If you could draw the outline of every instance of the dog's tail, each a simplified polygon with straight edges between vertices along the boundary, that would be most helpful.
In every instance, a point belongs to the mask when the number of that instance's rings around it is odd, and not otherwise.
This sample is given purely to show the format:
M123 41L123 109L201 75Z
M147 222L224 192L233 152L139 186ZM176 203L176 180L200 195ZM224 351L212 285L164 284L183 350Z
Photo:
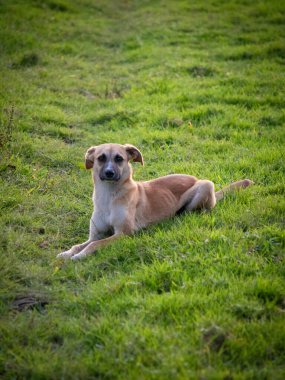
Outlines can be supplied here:
M254 182L248 179L244 179L233 183L227 186L220 190L215 193L216 197L216 201L218 201L222 199L227 192L228 194L228 192L236 189L245 188L254 184Z

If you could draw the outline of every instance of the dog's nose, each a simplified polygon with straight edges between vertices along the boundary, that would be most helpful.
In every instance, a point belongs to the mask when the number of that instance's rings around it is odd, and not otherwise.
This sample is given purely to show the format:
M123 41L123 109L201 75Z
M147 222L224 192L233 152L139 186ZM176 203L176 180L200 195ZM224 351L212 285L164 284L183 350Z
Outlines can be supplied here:
M109 169L105 171L105 174L106 178L111 179L113 179L115 175L115 171L111 169Z

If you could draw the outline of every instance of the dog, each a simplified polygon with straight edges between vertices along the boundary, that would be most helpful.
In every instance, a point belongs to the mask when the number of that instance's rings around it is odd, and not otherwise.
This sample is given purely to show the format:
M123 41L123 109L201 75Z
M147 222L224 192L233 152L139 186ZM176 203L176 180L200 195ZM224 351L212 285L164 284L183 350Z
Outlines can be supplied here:
M143 156L137 147L128 144L124 145L109 143L91 147L87 151L85 157L85 169L93 169L94 190L93 195L94 210L90 220L89 239L84 243L73 246L68 250L56 255L60 258L70 258L74 260L81 259L91 254L101 247L105 246L123 235L129 235L149 225L171 217L181 211L210 210L215 206L217 201L221 200L226 192L239 188L245 188L254 183L250 179L245 179L233 183L219 191L215 192L213 181L207 180L200 180L193 176L181 174L174 174L143 182L137 182L132 179L132 172L131 161L144 164Z

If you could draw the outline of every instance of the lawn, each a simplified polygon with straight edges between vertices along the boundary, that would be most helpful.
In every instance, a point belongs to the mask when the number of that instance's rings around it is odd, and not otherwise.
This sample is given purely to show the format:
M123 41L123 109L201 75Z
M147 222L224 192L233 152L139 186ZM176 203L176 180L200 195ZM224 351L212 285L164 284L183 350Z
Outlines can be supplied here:
M1 248L0 273L0 377L4 379L220 379L285 379L285 271L284 262L285 169L284 160L285 124L285 5L283 1L163 0L152 1L54 0L9 0L0 2L0 150ZM172 173L185 173L212 180L218 189L236 180L250 177L256 184L245 190L227 195L211 212L183 214L122 239L80 262L58 260L55 255L74 244L86 240L92 207L92 182L90 173L84 169L84 154L89 147L105 142L130 143L137 146L143 154L146 165L133 164L135 180L145 180Z

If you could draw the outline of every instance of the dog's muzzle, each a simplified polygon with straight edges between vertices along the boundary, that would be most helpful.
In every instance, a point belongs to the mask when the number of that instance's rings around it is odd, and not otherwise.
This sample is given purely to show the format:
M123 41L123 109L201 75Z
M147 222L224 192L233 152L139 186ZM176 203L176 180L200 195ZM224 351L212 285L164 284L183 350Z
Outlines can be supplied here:
M102 181L119 181L120 177L119 173L111 167L108 167L108 168L101 170L99 176Z

